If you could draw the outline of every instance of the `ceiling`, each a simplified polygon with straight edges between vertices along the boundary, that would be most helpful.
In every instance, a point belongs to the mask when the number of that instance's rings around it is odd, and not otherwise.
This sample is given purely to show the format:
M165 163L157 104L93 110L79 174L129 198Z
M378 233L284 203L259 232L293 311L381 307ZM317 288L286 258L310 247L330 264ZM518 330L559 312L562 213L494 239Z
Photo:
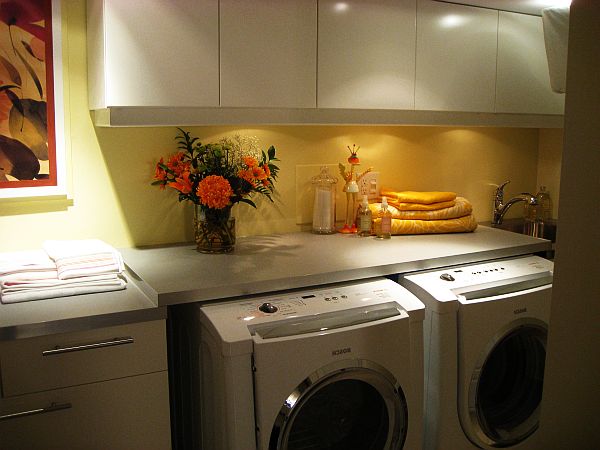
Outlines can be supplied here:
M507 11L517 12L535 15L541 15L541 9L551 6L567 6L570 4L570 0L461 0L441 0L449 3L453 3L478 6Z

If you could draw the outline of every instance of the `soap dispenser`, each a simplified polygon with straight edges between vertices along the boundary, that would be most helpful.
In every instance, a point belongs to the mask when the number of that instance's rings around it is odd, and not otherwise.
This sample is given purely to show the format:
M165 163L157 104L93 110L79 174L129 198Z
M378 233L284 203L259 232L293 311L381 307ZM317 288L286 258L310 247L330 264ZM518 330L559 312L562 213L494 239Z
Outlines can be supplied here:
M337 177L332 176L329 172L327 166L322 166L320 173L312 178L312 183L314 187L313 221L312 226L313 233L320 234L331 234L336 232L335 228L336 206L336 189Z
M357 212L356 222L358 230L358 237L366 237L371 235L372 219L372 213L369 207L368 203L368 199L367 195L363 195L362 200Z
M380 239L391 239L391 224L392 214L388 208L387 197L383 196L381 203L381 207L377 214L377 220L375 223L376 238Z

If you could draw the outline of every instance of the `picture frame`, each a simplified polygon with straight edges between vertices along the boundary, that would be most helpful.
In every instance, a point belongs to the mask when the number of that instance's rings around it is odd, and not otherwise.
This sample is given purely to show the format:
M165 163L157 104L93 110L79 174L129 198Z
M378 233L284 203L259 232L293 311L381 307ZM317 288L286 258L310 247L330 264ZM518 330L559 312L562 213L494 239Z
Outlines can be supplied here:
M61 24L61 0L14 0L3 3L0 13L0 199L67 195L64 104Z

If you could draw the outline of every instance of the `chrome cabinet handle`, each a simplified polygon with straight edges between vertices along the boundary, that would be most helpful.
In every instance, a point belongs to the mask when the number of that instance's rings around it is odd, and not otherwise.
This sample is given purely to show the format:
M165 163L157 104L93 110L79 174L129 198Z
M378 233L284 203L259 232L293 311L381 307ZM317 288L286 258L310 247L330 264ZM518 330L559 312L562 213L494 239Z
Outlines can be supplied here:
M93 349L113 346L120 345L130 344L134 343L134 339L131 337L124 337L120 338L114 338L110 340L106 341L97 342L97 343L86 344L68 347L63 347L57 346L53 349L42 351L42 356L49 356L66 353Z
M68 409L72 407L72 403L58 403L52 402L48 407L19 412L0 416L0 421L14 419L27 416L49 413L61 410Z

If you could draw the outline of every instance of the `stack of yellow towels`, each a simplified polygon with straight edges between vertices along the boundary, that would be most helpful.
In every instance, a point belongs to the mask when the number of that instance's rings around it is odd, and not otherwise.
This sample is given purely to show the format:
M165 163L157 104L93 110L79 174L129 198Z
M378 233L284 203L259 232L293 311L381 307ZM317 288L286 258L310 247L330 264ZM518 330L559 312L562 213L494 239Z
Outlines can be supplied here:
M477 227L477 223L472 212L473 208L469 201L453 192L437 192L395 191L388 189L382 189L381 195L387 197L388 208L392 215L391 233L395 235L470 232L474 231ZM373 203L369 205L375 222L379 220L377 216L382 203Z

